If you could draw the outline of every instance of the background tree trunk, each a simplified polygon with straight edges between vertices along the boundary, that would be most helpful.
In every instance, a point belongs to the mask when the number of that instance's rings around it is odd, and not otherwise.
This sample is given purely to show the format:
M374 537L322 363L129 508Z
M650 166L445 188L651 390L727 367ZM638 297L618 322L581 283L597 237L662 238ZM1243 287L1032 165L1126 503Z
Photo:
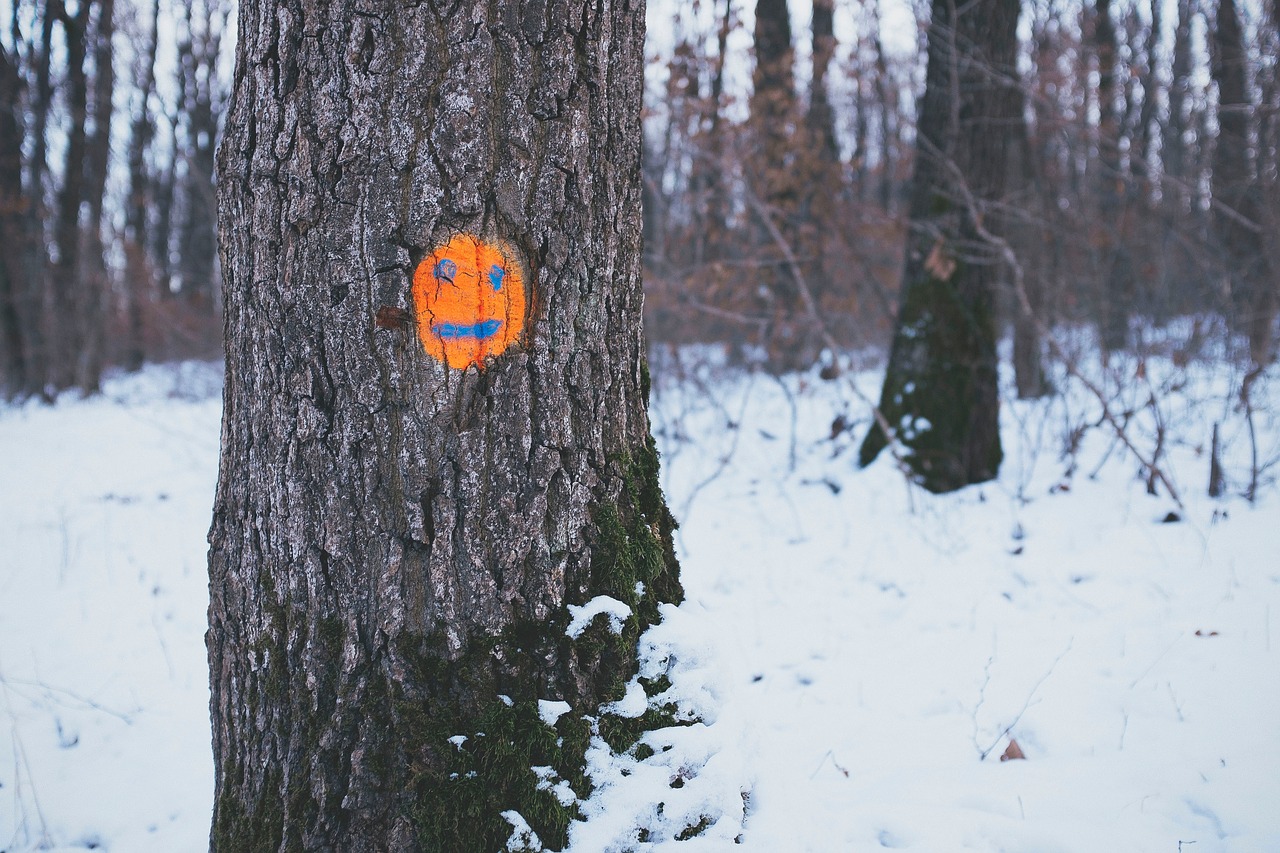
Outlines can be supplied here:
M586 5L461 2L445 13L422 3L383 18L362 13L354 0L305 3L241 0L235 86L220 158L219 211L227 335L223 454L210 541L210 654L216 786L212 844L216 850L495 850L510 832L499 811L516 808L550 846L562 844L570 812L537 787L533 764L551 764L582 793L587 714L619 695L635 668L635 638L657 615L657 604L682 596L646 413L647 380L640 327L640 102L643 73L643 7L615 1ZM423 352L409 288L418 262L462 231L505 245L523 266L529 306L521 341L480 367L450 368ZM631 606L620 637L600 618L576 640L567 637L568 607L605 593ZM551 730L537 716L537 699L564 699L574 708Z
M27 251L26 226L28 200L21 185L23 132L19 54L16 46L13 55L0 43L0 240L6 248L0 259L0 397L21 393L27 389L32 366L28 362L27 319L23 315L22 293L26 270L22 260Z
M108 171L111 155L111 126L114 113L113 99L115 87L113 39L115 31L114 20L115 0L99 0L92 38L94 63L92 101L93 134L86 140L85 197L88 214L84 235L84 253L81 259L80 279L82 288L84 337L76 369L77 383L84 394L97 393L106 356L105 350L106 318L110 285L106 254L108 239L103 233L110 228L104 216Z
M911 198L911 225L902 283L902 300L879 407L904 449L906 460L921 483L932 491L947 491L995 477L1002 457L998 426L998 405L995 298L999 266L994 252L978 231L987 212L984 203L1001 199L1005 186L1008 140L1016 130L1016 28L1019 8L1016 0L980 0L958 9L952 0L934 0L929 32L926 86L918 126L918 148ZM877 424L861 446L860 462L868 465L886 444L888 438Z
M740 285L759 292L759 312L769 318L765 344L771 369L783 371L810 367L817 355L818 337L803 307L798 285L785 262L786 250L798 251L798 224L804 180L798 173L797 131L802 119L797 102L793 68L794 56L789 9L786 0L759 0L755 9L753 90L749 102L751 135L754 144L748 160L747 191L756 195L753 216L770 216L788 247L785 251L766 224L759 223L756 240L762 249L758 274L743 279Z
M217 308L214 294L216 258L215 232L216 206L214 192L215 146L218 129L217 67L222 30L228 11L220 0L205 0L200 3L190 3L186 10L186 26L189 42L183 62L186 134L184 155L185 171L182 196L185 202L185 212L178 237L182 296L200 312L211 313Z
M141 368L147 356L146 323L147 308L156 298L155 264L150 263L148 229L150 212L155 204L154 183L147 157L153 156L154 116L151 111L150 100L156 89L156 67L160 36L160 0L152 0L150 18L149 41L139 51L138 65L134 68L136 89L127 157L129 191L125 207L125 283L124 290L127 336L122 360L126 369L132 371Z
M1245 70L1248 62L1240 19L1234 0L1219 0L1212 45L1212 74L1218 89L1218 137L1213 156L1212 191L1215 203L1213 224L1223 259L1223 270L1228 279L1237 325L1248 336L1253 364L1265 366L1271 362L1272 333L1277 311L1276 285L1271 279L1263 248L1260 185L1250 157L1249 120L1254 107L1246 90ZM1264 239L1274 243L1274 233Z
M1133 299L1132 263L1128 247L1130 233L1127 174L1123 171L1120 140L1122 123L1117 104L1117 38L1110 0L1097 0L1094 9L1094 45L1098 66L1098 153L1095 170L1099 216L1094 225L1094 247L1097 257L1097 273L1100 340L1104 353L1124 349L1128 342L1128 323Z
M77 383L79 355L85 350L88 337L89 302L82 278L80 212L86 193L88 81L85 65L87 54L89 17L93 3L86 2L79 5L73 16L60 0L55 4L66 38L66 94L70 125L67 132L62 185L59 195L55 235L57 258L50 275L52 301L51 314L61 332L59 343L51 360L52 385L57 391L69 388Z

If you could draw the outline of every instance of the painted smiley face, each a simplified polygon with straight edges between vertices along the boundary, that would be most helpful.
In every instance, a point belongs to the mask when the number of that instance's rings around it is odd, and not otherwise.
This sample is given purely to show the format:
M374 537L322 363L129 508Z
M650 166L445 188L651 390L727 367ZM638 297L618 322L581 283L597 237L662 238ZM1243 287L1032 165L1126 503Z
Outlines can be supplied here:
M459 369L474 365L483 366L487 358L499 355L518 340L523 330L527 308L522 270L511 248L502 244L487 242L470 234L459 234L427 255L416 268L412 288L420 339L426 352L450 367Z

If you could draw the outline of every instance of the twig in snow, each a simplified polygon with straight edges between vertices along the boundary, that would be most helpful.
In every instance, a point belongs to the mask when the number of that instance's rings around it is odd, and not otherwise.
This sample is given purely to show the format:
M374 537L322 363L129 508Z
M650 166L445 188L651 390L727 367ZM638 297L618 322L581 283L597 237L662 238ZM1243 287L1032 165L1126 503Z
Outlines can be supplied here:
M1181 705L1176 696L1173 690L1171 682L1166 681L1166 685L1179 722L1185 722L1184 716L1181 710Z
M60 705L64 707L74 707L66 702L55 698L55 694L59 694L89 709L110 715L119 719L128 725L133 725L133 712L123 712L114 710L69 690L52 686L41 682L22 679L13 679L0 674L0 685L30 701L31 697L26 695L16 688L21 687L31 688L43 692L46 700Z
M835 758L832 750L827 750L819 764L809 778L812 779L816 777L818 773L829 759L834 768L842 774L845 778L849 778L849 771L838 763Z
M994 654L987 659L984 668L984 677L979 689L978 700L973 709L971 717L973 731L971 738L974 747L980 756L980 760L985 759L986 755L983 751L978 741L979 731L978 714L985 701L985 690L989 686L991 678L990 670L994 660Z
M47 849L53 847L34 782L30 762L20 738L15 716L10 708L14 774L14 836L10 844L17 844L17 833L23 831L28 843L31 839L31 831L22 793L22 782L24 769L31 800L39 825L39 838L34 845L34 849ZM20 815L20 822L16 819Z
M999 734L985 750L980 750L980 761L984 760L1009 733L1018 723L1029 707L1039 689L1052 674L1058 664L1066 655L1071 650L1074 638L1068 642L1066 647L1054 660L1047 670L1033 686L1026 698L1021 708L1010 723ZM976 707L974 717L976 725Z
M717 468L707 477L695 484L686 497L680 518L683 522L687 522L695 499L701 491L723 475L735 455L741 433L741 425L744 421L755 379L755 374L751 372L736 421L730 417L726 408L717 404L724 414L727 427L731 427L732 439L726 452L720 456ZM683 548L683 533L679 528L676 533Z

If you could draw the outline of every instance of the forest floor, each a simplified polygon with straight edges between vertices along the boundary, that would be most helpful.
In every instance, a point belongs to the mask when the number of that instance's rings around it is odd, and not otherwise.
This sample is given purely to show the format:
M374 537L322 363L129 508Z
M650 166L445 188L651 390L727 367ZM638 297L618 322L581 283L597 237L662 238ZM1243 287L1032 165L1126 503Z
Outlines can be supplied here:
M671 697L702 722L648 735L649 759L591 753L598 788L571 837L574 853L630 850L865 851L869 850L1206 853L1280 850L1280 505L1272 466L1253 505L1239 497L1253 465L1249 432L1227 389L1241 378L1218 363L1179 368L1163 358L1111 366L1126 387L1112 397L1138 450L1150 454L1162 433L1161 466L1179 491L1182 507L1161 487L1149 495L1143 468L1100 420L1099 403L1061 377L1062 397L1003 407L1004 466L997 481L939 497L909 486L888 454L861 472L854 462L867 408L850 393L879 394L874 370L827 383L812 375L779 380L717 365L707 352L656 363L652 411L689 599L641 641L649 671L671 674ZM112 379L100 398L0 407L0 851L91 849L175 853L206 850L212 795L207 686L205 540L217 470L220 366L185 363ZM1280 389L1274 375L1255 390L1259 462L1280 457ZM1228 496L1206 497L1213 422L1221 422ZM1013 739L1026 759L1000 761Z

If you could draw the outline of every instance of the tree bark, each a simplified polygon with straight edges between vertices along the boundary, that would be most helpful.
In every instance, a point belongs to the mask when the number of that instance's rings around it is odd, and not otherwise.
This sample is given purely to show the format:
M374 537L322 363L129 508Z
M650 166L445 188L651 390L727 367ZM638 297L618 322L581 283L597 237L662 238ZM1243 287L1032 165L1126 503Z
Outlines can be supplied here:
M1016 28L1019 8L1016 0L981 0L958 8L952 0L934 0L928 35L926 85L918 126L918 144L910 207L911 226L903 272L902 301L879 406L917 480L931 491L948 491L995 477L1002 457L999 435L995 306L999 261L978 230L989 202L1001 199L1005 185L1008 141L1016 127ZM877 423L861 445L860 462L866 466L885 447L888 438Z
M360 0L241 0L235 84L219 161L219 212L227 339L223 451L210 542L210 655L216 787L214 850L486 851L502 848L510 830L499 812L518 809L550 847L563 843L571 812L538 786L531 765L550 764L583 795L587 716L620 693L635 669L635 640L663 603L682 597L646 411L647 379L640 322L640 116L644 4L497 3L414 4L385 16ZM461 369L433 359L419 340L447 332L412 297L414 279L442 289L454 272L436 252L462 234L503 250L528 293L522 336L503 352ZM575 640L566 635L568 608L606 593L631 608L619 637L601 616ZM566 700L573 708L551 729L537 717L537 699Z

